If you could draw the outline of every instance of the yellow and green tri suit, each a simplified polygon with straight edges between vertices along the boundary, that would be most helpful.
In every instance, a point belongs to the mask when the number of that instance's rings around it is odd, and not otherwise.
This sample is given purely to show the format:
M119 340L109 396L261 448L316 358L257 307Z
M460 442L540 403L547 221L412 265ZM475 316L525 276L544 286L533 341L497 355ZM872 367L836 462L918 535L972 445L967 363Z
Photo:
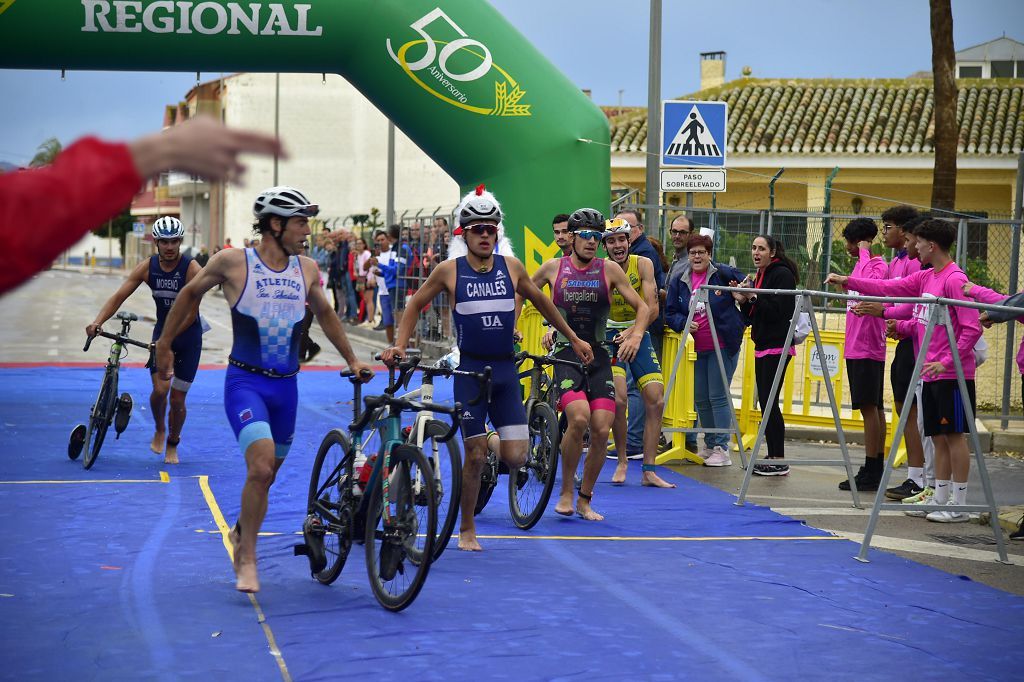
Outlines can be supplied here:
M625 364L617 356L617 344L613 344L613 338L620 332L634 325L636 312L618 291L612 291L609 318L606 324L607 343L615 355L612 369L613 375L625 377ZM630 371L640 390L650 383L664 384L661 368L649 333L646 330L635 357L629 364ZM627 261L625 271L628 280L635 291L643 300L643 287L639 270L638 255L630 254ZM610 257L608 261L614 263Z

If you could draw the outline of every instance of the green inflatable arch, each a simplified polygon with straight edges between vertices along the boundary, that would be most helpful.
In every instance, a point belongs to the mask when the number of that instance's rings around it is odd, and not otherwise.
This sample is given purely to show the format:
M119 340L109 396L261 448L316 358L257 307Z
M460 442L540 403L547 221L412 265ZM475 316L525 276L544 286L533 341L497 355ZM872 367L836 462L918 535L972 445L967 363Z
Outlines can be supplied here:
M346 78L467 190L483 181L504 204L507 232L530 270L557 251L551 244L550 217L584 205L607 210L610 182L609 128L603 113L484 0L309 0L302 2L167 0L0 0L0 68L188 71L333 72Z

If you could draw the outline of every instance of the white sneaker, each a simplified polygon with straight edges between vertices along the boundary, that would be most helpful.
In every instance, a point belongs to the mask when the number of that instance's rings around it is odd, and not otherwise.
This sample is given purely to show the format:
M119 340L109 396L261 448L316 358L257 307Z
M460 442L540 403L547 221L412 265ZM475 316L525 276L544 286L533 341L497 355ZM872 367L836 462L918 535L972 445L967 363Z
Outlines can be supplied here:
M732 462L728 452L723 448L719 446L715 446L704 460L704 466L713 467L718 467L731 466Z
M969 514L965 512L961 512L953 510L938 510L927 514L926 519L930 521L942 523L956 523L969 521ZM947 504L951 505L955 504L951 499Z
M937 505L932 495L917 502L911 504L913 511L908 510L904 512L905 515L913 517L926 517L932 512L930 508Z

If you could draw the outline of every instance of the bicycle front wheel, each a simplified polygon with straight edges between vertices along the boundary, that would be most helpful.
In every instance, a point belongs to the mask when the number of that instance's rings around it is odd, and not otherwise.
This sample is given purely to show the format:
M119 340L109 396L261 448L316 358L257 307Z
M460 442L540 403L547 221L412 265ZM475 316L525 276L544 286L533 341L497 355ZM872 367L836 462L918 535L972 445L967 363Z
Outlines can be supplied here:
M339 577L351 548L354 501L353 494L353 482L348 479L354 455L348 435L341 430L335 429L326 434L315 457L310 479L307 503L307 514L318 519L324 532L323 539L324 550L327 562L323 570L311 573L315 579L326 585L331 584Z
M433 561L437 560L445 550L449 542L457 520L461 497L462 475L462 463L460 450L454 438L444 443L439 438L448 432L450 426L439 420L429 420L425 426L422 451L432 465L438 520L438 534L434 544Z
M386 471L387 497L385 501L383 484L379 480L368 493L370 497L365 530L366 562L371 588L380 604L390 611L401 611L414 601L425 581L430 566L437 529L437 511L434 487L428 485L415 487L416 480L431 480L432 467L422 451L410 445L400 445L390 454L390 470Z
M90 418L88 431L85 442L85 455L83 459L83 467L87 470L93 466L104 441L105 435L113 419L117 389L116 370L107 370Z
M529 416L529 441L526 465L509 475L509 497L510 511L513 521L518 528L526 530L532 528L542 516L551 496L556 475L560 442L557 417L548 403L537 402L532 406Z

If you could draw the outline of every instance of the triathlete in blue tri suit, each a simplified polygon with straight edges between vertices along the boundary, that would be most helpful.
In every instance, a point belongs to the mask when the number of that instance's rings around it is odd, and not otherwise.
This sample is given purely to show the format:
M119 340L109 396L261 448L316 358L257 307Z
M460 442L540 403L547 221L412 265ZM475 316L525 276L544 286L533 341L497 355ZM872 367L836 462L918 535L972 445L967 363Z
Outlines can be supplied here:
M457 226L466 242L467 254L439 264L409 301L401 320L395 344L383 353L385 363L402 356L414 331L420 310L442 292L447 292L453 302L453 313L461 370L478 371L489 365L492 369L491 400L469 405L480 389L471 378L455 377L454 398L464 406L461 426L466 455L463 471L459 549L479 552L482 548L477 540L474 516L487 449L485 421L489 418L500 439L500 456L513 471L526 463L529 432L513 350L516 294L530 300L542 315L567 337L575 353L586 363L594 359L591 347L571 330L549 299L531 282L522 263L512 256L501 256L494 253L502 226L501 209L494 197L481 187L465 196L457 210Z
M119 289L106 301L93 322L85 328L88 336L95 336L102 324L110 318L141 284L146 283L151 289L156 308L157 322L152 335L153 340L159 337L170 309L179 292L202 268L189 256L182 256L180 251L185 229L179 219L165 215L155 221L151 231L158 253L136 265ZM179 462L177 450L186 416L186 395L195 377L200 359L203 332L197 310L186 329L177 338L171 349L174 355L173 376L169 381L159 376L154 366L151 371L153 389L150 396L150 405L155 424L155 429L150 449L157 454L165 453L165 463L175 464ZM168 414L168 393L170 393L170 409Z
M157 363L160 374L171 376L172 343L187 327L204 294L219 283L231 308L234 339L225 380L225 411L247 463L247 478L243 488L239 520L229 534L239 592L257 592L259 587L256 565L256 537L266 513L269 489L290 447L294 433L297 404L298 355L307 300L325 334L354 372L370 368L356 359L339 320L321 289L317 264L301 254L310 231L308 219L318 214L318 206L310 203L303 193L291 187L273 187L261 193L254 202L255 230L261 237L258 247L220 250L180 293L157 342Z

